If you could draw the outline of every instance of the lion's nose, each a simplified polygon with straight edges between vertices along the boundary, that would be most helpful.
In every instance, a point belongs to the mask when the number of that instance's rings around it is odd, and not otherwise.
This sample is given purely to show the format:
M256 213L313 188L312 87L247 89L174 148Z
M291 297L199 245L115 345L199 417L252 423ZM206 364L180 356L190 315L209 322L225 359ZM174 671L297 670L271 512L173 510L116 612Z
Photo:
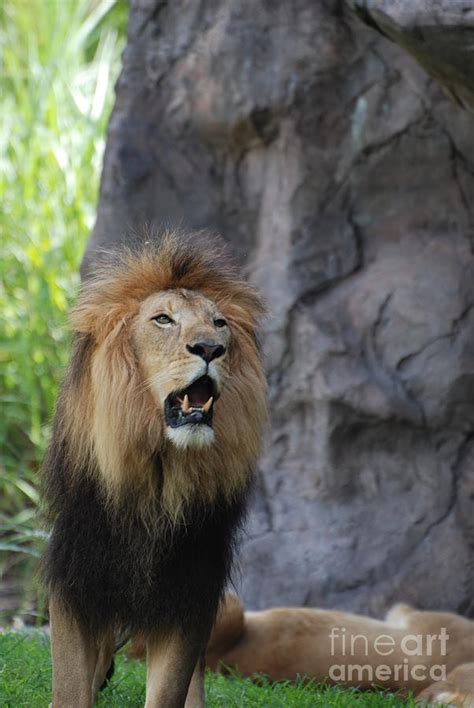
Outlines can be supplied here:
M224 346L218 345L203 342L199 342L192 345L186 345L189 352L196 355L201 357L206 363L210 363L213 360L223 355L226 350Z

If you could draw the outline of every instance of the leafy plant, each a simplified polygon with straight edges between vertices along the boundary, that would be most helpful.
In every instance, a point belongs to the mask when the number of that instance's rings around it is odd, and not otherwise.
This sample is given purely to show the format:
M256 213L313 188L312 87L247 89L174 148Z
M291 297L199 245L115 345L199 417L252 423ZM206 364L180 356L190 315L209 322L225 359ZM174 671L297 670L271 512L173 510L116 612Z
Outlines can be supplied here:
M0 423L0 570L8 574L19 573L31 589L31 567L45 539L35 517L38 500L36 472L45 450L56 393L68 355L66 313L77 290L79 264L94 219L105 129L113 97L113 85L120 66L120 56L124 43L127 8L124 0L1 0L0 11L0 201L1 284L0 303L4 324L0 354L0 393L3 413Z

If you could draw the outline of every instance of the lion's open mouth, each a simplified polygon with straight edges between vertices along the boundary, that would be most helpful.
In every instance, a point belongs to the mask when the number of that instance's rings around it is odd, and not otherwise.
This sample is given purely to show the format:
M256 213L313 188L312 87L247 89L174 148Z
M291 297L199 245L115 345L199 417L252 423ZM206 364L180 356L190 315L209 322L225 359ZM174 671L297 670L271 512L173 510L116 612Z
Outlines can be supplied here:
M213 405L218 397L215 382L208 376L206 375L199 378L186 388L173 393L168 396L165 402L165 419L168 426L175 428L189 424L205 424L212 427Z

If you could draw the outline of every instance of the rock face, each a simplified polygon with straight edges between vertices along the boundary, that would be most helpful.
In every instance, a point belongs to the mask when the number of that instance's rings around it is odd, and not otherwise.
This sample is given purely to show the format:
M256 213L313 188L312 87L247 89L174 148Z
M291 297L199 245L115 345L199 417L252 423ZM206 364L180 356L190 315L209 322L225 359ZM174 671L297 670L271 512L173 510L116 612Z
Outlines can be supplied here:
M390 38L415 57L420 64L436 79L442 84L454 100L474 112L474 55L472 49L472 42L474 35L474 2L463 0L345 0L364 21Z
M95 247L125 239L126 229L147 222L217 228L231 242L253 281L263 289L271 310L264 336L272 420L241 555L239 584L249 608L288 603L342 608L380 615L393 601L404 600L423 608L446 608L471 614L474 574L474 261L473 256L474 124L471 115L455 106L408 55L364 24L339 0L310 1L194 0L182 3L136 0L131 3L129 37L108 136L98 217L86 259L91 264Z

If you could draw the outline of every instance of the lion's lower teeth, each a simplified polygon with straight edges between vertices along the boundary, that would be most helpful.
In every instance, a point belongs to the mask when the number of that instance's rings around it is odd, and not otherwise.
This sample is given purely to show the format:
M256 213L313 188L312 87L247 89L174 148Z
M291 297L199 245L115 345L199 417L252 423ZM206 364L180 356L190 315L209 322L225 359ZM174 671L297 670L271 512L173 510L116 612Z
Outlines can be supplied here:
M181 408L183 415L186 416L194 412L198 412L207 413L209 412L213 404L213 397L210 397L206 403L201 406L191 406L189 402L189 398L186 394L182 402L178 397L178 401L183 404Z
M213 404L213 397L211 396L208 400L202 407L203 411L207 413L211 408Z

